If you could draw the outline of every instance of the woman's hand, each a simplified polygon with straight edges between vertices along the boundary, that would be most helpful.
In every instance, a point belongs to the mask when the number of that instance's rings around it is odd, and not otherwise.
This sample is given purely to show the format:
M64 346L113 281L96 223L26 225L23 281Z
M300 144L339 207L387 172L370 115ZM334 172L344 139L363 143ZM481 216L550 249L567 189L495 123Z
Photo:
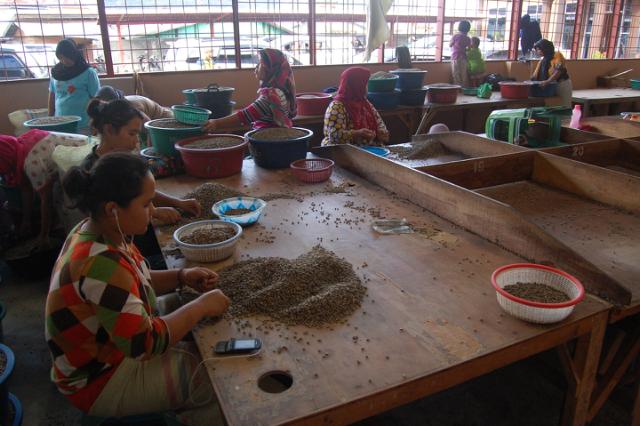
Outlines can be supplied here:
M203 129L208 132L210 133L214 132L219 128L218 123L216 119L210 119L203 125Z
M218 278L218 274L204 267L194 267L180 270L178 278L178 281L190 287L199 292L205 292L215 289Z
M181 220L181 216L179 212L175 209L171 207L157 207L153 209L152 218L165 225L176 223Z
M379 130L377 136L378 141L382 144L386 144L389 140L390 139L390 135L388 131L384 130Z
M375 133L369 129L363 128L364 129L352 130L352 136L356 144L363 145L369 144L375 137Z
M227 309L230 303L230 299L221 292L223 291L216 289L203 294L196 299L196 303L201 307L203 316L206 317L214 317L222 315Z
M184 200L180 200L177 207L195 217L200 217L202 213L202 209L200 203L195 199L186 199Z

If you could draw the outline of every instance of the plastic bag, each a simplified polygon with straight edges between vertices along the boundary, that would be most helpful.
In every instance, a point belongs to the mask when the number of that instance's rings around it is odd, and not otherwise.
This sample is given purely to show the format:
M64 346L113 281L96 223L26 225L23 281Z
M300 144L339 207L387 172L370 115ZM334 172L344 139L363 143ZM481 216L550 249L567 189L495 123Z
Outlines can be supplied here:
M401 234L412 233L414 232L407 220L403 218L404 219L393 219L377 220L373 222L372 226L375 231L381 234Z
M484 83L478 87L477 93L477 97L487 99L491 97L492 91L492 85L489 83Z

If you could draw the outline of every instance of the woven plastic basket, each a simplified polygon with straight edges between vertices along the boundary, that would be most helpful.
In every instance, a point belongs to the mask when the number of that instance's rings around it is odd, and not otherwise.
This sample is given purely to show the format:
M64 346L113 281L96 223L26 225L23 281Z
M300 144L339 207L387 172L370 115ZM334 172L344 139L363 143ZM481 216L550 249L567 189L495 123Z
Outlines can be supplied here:
M499 268L492 274L491 281L496 291L498 303L506 312L516 317L529 322L546 324L561 321L570 315L574 308L584 297L584 288L578 279L567 273L558 269L542 265L524 263L507 265ZM571 300L561 303L549 303L535 302L517 297L505 291L503 287L517 283L532 282L545 284L566 294Z
M214 204L211 209L213 214L219 217L222 221L231 222L243 226L251 225L259 220L263 210L267 204L264 200L252 197L244 197L240 196L238 197L230 198L219 201ZM226 212L233 209L247 209L251 211L241 215L227 215Z
M208 263L220 261L225 259L233 255L236 245L242 233L242 229L238 224L219 220L204 220L190 223L179 228L175 231L173 237L186 259L197 262ZM219 243L200 245L186 243L182 241L183 237L197 229L202 227L221 228L227 228L232 227L235 231L235 235L231 238L225 241Z
M174 113L175 119L180 122L185 124L196 125L202 125L208 121L211 111L207 109L195 106L189 105L173 105L171 108Z
M333 171L334 163L331 159L318 158L313 159L302 159L294 161L290 165L293 175L301 181L307 183L319 183L329 179Z

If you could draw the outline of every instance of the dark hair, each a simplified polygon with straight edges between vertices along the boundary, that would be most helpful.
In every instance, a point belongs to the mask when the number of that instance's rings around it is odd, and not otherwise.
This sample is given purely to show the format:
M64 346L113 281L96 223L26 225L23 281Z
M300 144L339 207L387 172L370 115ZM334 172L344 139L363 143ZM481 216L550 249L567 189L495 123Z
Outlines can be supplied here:
M129 123L133 118L143 118L142 113L133 107L131 103L123 99L119 99L108 102L105 102L97 98L93 98L89 103L86 111L91 119L91 125L100 133L102 133L106 124L110 124L116 132Z
M124 93L122 90L114 88L111 86L105 85L100 88L94 97L101 100L109 102L110 101L120 99L124 99L125 97Z
M472 37L471 40L471 44L474 45L478 45L478 47L480 43L480 39L477 37Z
M545 39L541 39L537 41L536 41L533 47L539 49L543 52L543 56L547 58L550 58L554 56L555 50L554 44L550 41Z
M70 39L64 39L57 43L55 54L56 53L56 57L63 56L71 60L75 63L80 61L84 61L84 57L78 46L74 40Z
M520 23L522 27L523 26L528 24L531 22L530 15L526 14L522 16L521 19Z
M462 22L461 20L458 26L458 31L462 33L466 34L470 31L471 27L471 25L469 21L463 20Z
M71 200L74 208L78 208L83 212L89 214L95 219L101 215L101 210L106 202L114 201L123 208L127 207L131 201L140 195L142 191L143 180L149 171L147 163L141 157L128 153L111 153L100 157L89 171L77 166L73 167L64 175L62 183L64 191Z

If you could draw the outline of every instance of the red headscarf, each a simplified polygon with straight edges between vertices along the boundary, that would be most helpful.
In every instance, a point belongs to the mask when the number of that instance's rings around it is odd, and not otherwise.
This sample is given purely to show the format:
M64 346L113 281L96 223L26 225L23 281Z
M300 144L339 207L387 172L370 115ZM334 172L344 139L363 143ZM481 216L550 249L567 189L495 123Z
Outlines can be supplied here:
M0 173L4 178L6 183L10 186L18 186L22 181L24 174L24 163L27 156L35 144L49 134L49 132L35 129L29 131L17 138L9 135L0 135Z
M261 88L277 88L283 91L289 103L288 118L294 118L297 113L295 83L292 70L286 56L279 50L275 49L265 48L260 51L260 58L265 74L265 78L261 82ZM261 89L260 93L263 94Z
M370 72L367 68L361 67L350 67L341 74L339 89L334 99L344 104L354 129L358 129L367 128L377 133L378 126L374 107L367 99L367 83L370 76Z

